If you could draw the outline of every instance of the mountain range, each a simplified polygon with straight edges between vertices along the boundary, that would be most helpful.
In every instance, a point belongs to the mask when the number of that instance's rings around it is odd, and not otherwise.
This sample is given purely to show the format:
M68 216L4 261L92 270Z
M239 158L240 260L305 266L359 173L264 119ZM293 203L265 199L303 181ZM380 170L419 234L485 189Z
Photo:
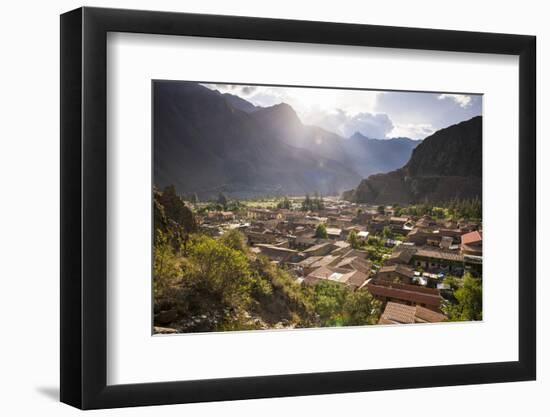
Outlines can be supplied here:
M347 139L315 126L304 125L290 105L283 103L269 107L258 107L238 96L213 90L192 82L155 81L153 87L154 181L157 188L173 184L180 194L197 193L200 199L212 198L222 191L233 198L249 198L268 195L300 195L316 192L326 195L337 195L353 187L372 174L392 171L406 164L413 150L422 142L406 138L386 139L371 139L357 133Z
M401 168L388 173L372 175L365 179L354 189L344 193L343 197L348 200L362 203L383 204L405 204L423 202L444 202L455 198L464 199L481 198L482 194L482 116L477 116L471 119L440 130L425 139L412 153L410 160Z

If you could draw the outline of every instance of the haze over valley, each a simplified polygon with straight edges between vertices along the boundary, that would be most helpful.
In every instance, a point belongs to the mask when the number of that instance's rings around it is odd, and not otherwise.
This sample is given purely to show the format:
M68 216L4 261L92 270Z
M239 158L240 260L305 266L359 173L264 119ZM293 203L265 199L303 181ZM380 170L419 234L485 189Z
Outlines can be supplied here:
M419 157L412 160L413 151L423 141L405 137L387 138L397 128L387 114L359 112L354 116L338 107L331 113L304 111L295 94L285 93L287 98L302 110L300 115L291 105L284 102L266 106L257 105L259 99L266 101L266 92L254 103L224 90L220 85L205 85L193 82L154 81L154 165L155 185L160 188L173 184L181 195L197 194L200 199L216 198L220 192L232 198L249 199L267 196L298 196L316 192L322 195L344 196L361 200L369 199L374 203L406 202L428 195L405 188L402 181L388 180L407 165L409 171ZM443 189L452 184L459 197L474 197L480 190L471 179L440 180L438 187ZM439 130L429 136L419 154L445 153L445 146L437 148L434 144L445 140ZM477 149L481 147L481 117L476 129L464 130L465 138L458 138L458 150L461 141L465 140ZM480 172L457 172L452 177L480 177ZM433 131L432 124L420 123L413 130L425 129L424 134ZM329 126L333 130L301 122L301 118L317 120L322 126ZM370 184L363 181L375 174L390 173L389 177L374 176ZM436 167L442 168L443 155L435 156ZM445 100L439 95L431 100L442 106ZM455 104L458 109L468 100L458 98ZM380 138L368 137L365 133L376 133L387 136ZM380 192L386 185L391 183L392 192ZM454 158L470 158L471 154L466 152ZM454 160L454 166L462 166L468 163ZM428 166L431 162L424 157L422 167ZM432 193L434 198L440 198L440 193ZM415 182L422 187L423 179ZM241 87L237 92L249 91ZM470 165L477 166L477 159Z

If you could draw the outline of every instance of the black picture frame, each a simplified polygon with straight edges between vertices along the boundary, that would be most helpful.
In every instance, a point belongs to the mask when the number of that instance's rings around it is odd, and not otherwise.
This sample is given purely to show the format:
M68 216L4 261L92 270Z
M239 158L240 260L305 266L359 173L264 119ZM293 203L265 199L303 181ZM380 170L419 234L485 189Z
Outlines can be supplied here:
M531 36L288 20L83 7L61 15L61 355L61 401L82 409L89 409L291 396L533 380L536 376L536 153L536 38ZM120 32L328 44L514 55L519 56L519 295L519 361L507 362L265 376L107 386L107 303L106 267L107 219L107 179L106 42L108 32Z

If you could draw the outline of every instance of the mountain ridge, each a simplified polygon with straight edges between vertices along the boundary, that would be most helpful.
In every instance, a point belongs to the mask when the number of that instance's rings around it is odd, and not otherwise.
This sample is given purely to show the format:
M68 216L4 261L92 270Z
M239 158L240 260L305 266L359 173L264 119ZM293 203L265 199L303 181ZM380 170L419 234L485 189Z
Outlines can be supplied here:
M350 140L318 127L303 124L292 107L285 103L267 107L259 107L238 96L213 90L193 82L171 82L157 81L154 85L154 181L156 186L174 185L180 194L197 193L202 198L212 198L222 191L236 198L247 198L265 195L300 195L317 191L325 195L337 195L354 186L370 174L390 171L403 165L417 145L416 141L366 139L362 140Z
M455 198L462 199L481 198L482 192L482 116L477 116L469 120L464 121L440 130L429 136L419 145L413 151L410 159L402 168L383 174L372 175L362 180L356 188L343 193L343 198L360 203L383 204L409 204L427 201L432 202L438 202L447 201Z

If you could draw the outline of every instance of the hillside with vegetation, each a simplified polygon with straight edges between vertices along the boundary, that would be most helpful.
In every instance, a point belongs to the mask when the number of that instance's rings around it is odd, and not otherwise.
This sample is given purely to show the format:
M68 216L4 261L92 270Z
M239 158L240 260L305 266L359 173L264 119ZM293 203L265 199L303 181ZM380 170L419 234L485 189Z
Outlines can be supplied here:
M353 291L335 282L324 281L314 286L301 286L287 270L274 264L266 257L251 251L242 233L236 230L229 231L217 240L199 232L192 212L176 193L174 187L167 187L162 191L154 190L154 217L155 221L153 278L154 286L154 324L158 332L163 332L167 327L178 332L189 332L342 326L376 324L379 318L381 305L367 290Z

